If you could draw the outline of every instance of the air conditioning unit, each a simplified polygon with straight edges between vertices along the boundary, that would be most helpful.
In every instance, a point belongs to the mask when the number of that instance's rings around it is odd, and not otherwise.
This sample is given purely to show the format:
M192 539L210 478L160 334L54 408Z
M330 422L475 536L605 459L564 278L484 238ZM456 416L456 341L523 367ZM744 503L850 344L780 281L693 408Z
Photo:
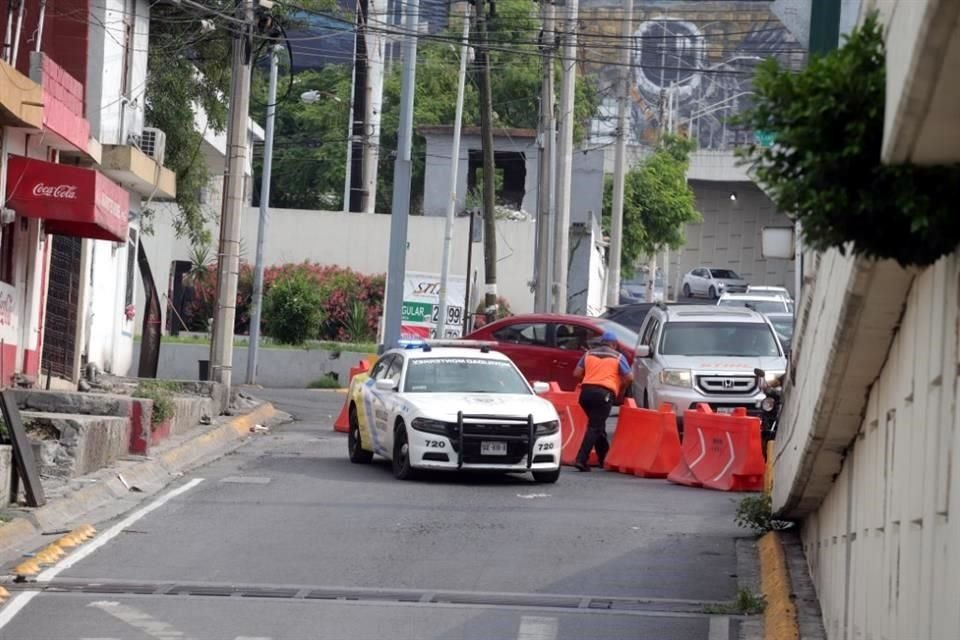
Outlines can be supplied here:
M158 164L163 165L165 152L165 133L161 130L156 128L146 127L142 130L140 150L147 155L154 159Z

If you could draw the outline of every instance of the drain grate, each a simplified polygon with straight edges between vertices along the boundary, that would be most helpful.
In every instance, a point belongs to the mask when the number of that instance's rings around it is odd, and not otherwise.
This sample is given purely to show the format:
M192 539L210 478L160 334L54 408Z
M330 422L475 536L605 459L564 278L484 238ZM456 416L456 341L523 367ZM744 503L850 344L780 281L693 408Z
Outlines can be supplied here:
M601 597L563 595L378 589L295 586L239 585L231 584L107 581L89 581L62 579L47 583L22 583L7 585L12 590L40 590L51 593L74 593L78 594L225 597L259 599L314 600L330 601L381 602L523 608L545 608L628 614L691 616L707 616L709 612L729 608L729 602L669 599Z

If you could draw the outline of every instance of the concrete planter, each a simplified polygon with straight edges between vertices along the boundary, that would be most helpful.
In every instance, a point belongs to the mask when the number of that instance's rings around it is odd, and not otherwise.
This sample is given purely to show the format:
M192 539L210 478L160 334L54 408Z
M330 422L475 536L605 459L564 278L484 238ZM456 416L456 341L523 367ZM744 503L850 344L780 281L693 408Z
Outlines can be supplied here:
M350 368L356 366L360 359L374 360L375 355L357 351L333 351L321 349L274 349L264 348L259 351L258 362L257 383L265 387L282 388L306 388L312 381L334 373L343 386L347 386ZM175 380L194 380L198 379L197 361L209 357L209 347L201 344L162 343L158 367L158 377ZM234 348L233 370L235 374L245 372L248 352L247 346ZM134 343L134 362L138 361L140 343ZM244 381L241 374L237 381Z
M164 421L158 424L151 424L150 443L151 446L156 445L170 437L172 431L171 427L173 420L172 418Z

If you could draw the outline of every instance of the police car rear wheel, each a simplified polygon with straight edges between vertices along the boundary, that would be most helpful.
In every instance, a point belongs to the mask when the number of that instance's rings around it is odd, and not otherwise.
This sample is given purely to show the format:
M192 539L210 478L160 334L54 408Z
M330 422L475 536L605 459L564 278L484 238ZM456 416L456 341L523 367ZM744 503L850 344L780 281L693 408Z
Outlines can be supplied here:
M362 444L356 407L355 405L351 405L349 411L348 449L350 461L355 464L366 464L371 462L373 457L373 453L362 448Z
M400 480L412 480L415 474L415 470L410 466L409 447L406 432L403 424L398 424L395 433L392 466L395 477Z
M553 471L536 471L532 472L534 480L538 483L549 484L556 483L559 478L561 470L559 468Z

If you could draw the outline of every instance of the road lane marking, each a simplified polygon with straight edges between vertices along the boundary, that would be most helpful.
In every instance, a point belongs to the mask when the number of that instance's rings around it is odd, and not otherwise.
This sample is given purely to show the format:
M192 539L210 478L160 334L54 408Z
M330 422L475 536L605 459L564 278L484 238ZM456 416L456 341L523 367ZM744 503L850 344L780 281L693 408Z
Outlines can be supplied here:
M41 593L37 591L28 591L19 594L7 603L4 606L0 612L0 629L4 628L31 600Z
M40 573L37 578L37 582L48 582L54 578L63 571L70 568L96 551L125 530L150 513L164 505L171 500L185 493L203 482L203 478L196 478L183 485L170 491L146 506L139 509L105 531L75 552L67 556L55 565Z
M554 617L532 616L522 616L517 640L556 640L558 632L558 620Z
M730 618L726 616L715 616L710 618L708 634L708 640L730 640Z
M115 601L95 601L86 606L101 610L118 620L132 627L157 640L192 640L191 636L186 635L169 624L155 619L148 614L142 611Z

